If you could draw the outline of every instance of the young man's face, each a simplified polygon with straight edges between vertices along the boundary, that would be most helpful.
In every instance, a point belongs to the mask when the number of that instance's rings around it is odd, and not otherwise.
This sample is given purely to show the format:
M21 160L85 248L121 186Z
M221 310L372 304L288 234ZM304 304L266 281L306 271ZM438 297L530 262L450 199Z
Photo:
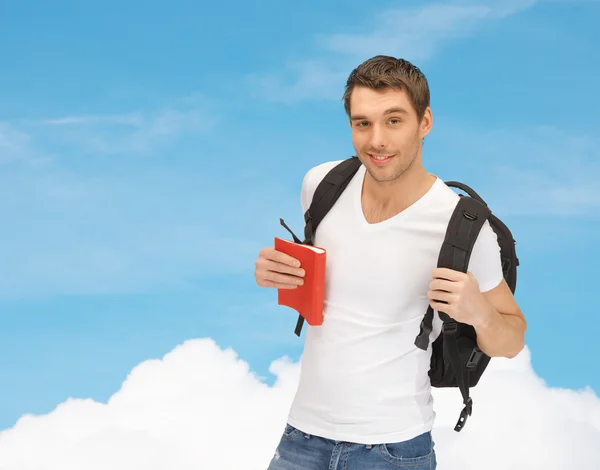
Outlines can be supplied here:
M379 182L387 182L395 180L407 170L415 158L420 154L422 140L429 131L432 123L431 112L428 107L423 118L420 122L405 90L373 90L369 88L358 86L352 90L350 105L351 114L350 119L353 145L358 157L365 166L372 178Z

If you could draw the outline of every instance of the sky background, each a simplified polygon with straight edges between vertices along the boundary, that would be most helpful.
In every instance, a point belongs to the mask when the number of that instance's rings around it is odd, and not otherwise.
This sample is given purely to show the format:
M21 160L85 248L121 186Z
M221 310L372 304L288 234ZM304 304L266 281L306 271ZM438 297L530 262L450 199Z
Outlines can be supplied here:
M524 363L531 380L550 396L554 390L585 397L583 419L595 419L589 427L600 434L600 410L598 283L600 211L600 124L598 0L421 1L194 2L190 1L4 1L0 3L0 420L0 447L14 466L0 460L1 470L45 468L16 463L35 436L47 436L54 409L81 398L86 406L106 404L144 364L166 367L162 357L179 350L189 374L211 378L189 400L209 401L208 384L240 384L206 363L218 357L248 381L262 393L278 393L278 379L286 384L262 457L269 453L292 395L295 366L302 352L302 341L293 334L297 314L276 304L276 291L258 288L253 278L254 262L261 248L288 234L278 222L282 216L296 233L303 233L299 191L304 173L319 163L347 158L354 153L341 99L346 78L353 68L373 55L386 54L410 59L426 73L431 89L434 126L425 143L423 161L428 170L446 180L460 180L472 186L514 233L520 263L516 298L529 322ZM141 395L170 384L168 374L134 382ZM16 425L23 415L39 415L31 430ZM494 401L513 393L498 379ZM218 349L231 348L243 363L238 362ZM290 359L274 373L273 363L284 356ZM449 413L453 422L460 399L456 396Z

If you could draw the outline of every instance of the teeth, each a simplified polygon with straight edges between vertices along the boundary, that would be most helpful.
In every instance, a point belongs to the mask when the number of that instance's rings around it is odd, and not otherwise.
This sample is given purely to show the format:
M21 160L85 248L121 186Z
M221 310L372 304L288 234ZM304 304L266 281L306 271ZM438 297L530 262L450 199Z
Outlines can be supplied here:
M378 160L383 160L389 157L385 156L379 156L373 155L374 158Z

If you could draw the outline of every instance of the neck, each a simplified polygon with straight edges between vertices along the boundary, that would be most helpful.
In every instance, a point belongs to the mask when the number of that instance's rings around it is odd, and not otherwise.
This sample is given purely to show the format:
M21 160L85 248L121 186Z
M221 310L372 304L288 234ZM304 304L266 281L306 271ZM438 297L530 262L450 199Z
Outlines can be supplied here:
M398 211L402 211L424 195L430 189L436 178L436 176L426 171L418 157L405 172L393 181L381 182L374 180L368 172L365 173L365 177L363 183L363 197L380 207L394 209Z

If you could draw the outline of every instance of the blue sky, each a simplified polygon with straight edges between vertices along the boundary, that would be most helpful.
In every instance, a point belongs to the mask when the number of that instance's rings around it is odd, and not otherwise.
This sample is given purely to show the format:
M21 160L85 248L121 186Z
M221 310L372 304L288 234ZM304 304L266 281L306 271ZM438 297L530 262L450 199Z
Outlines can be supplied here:
M298 233L302 232L299 187L306 170L322 161L343 159L354 153L341 100L345 79L355 65L376 54L399 55L415 62L428 76L435 124L423 150L426 169L445 179L458 179L474 187L513 231L521 264L516 297L530 324L526 339L536 373L551 386L578 389L588 386L600 393L596 266L600 256L597 238L600 222L599 60L597 56L599 3L590 1L512 0L499 5L491 1L409 2L242 2L171 2L4 2L0 12L0 302L0 429L11 428L24 413L45 414L70 397L107 401L139 362L162 356L187 339L211 337L222 347L231 347L269 384L269 364L282 354L298 359L303 345L293 333L296 314L276 305L276 293L254 285L254 261L260 249L286 233L278 223L281 216Z

